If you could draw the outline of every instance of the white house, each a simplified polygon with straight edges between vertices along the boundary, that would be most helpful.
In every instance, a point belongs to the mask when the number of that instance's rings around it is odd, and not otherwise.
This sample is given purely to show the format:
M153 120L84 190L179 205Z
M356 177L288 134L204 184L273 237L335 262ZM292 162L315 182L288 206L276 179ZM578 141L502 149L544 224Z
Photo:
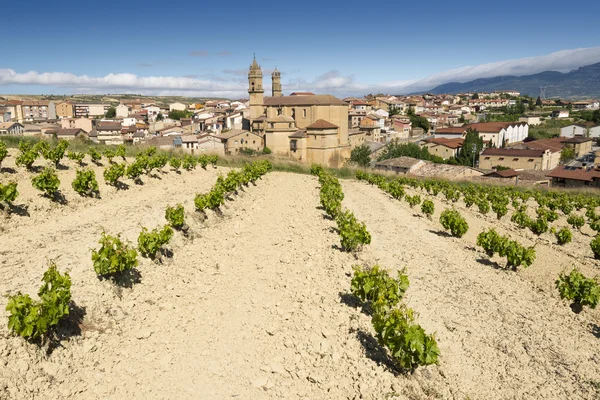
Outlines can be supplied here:
M577 136L581 137L600 138L600 126L574 124L561 128L561 132L560 136L563 137L572 138Z
M566 137L571 138L577 136L586 136L587 132L587 127L583 125L575 124L564 127L561 130L560 136L562 137Z
M116 117L127 117L129 114L129 107L123 104L119 104L116 108Z
M565 109L561 110L556 110L552 111L552 118L557 118L559 119L564 118L568 118L569 116L569 111Z
M242 129L243 115L240 113L236 113L226 116L225 117L225 128L228 129Z
M382 109L378 109L373 112L373 113L379 116L384 119L389 118L389 113L386 111Z
M5 123L0 123L0 135L23 135L24 127L22 124L13 122L3 122Z
M519 118L519 122L522 122L526 123L531 126L539 125L541 124L541 120L539 116L524 116Z
M171 103L173 104L169 104L169 111L177 110L180 111L184 111L188 108L187 107L185 104L181 103Z
M151 105L144 106L142 109L147 111L148 119L149 122L153 122L157 119L156 118L161 111L160 107L157 106L153 104L149 104ZM166 117L166 115L163 116Z

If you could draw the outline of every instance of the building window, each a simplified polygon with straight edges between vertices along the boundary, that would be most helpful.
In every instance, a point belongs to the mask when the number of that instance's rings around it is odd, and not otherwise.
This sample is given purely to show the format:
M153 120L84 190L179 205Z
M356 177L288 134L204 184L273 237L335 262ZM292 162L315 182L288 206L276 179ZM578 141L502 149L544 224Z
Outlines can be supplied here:
M282 115L282 109L280 108L277 109L277 115L279 115L277 116Z
M489 160L491 158L489 157L485 157L485 160Z
M529 159L528 162L534 162L534 159Z
M519 158L513 158L512 162L513 161L519 161Z
M305 109L303 109L303 117L306 118L307 114L307 110Z
M504 159L504 157L500 157L499 160L499 161L503 161Z

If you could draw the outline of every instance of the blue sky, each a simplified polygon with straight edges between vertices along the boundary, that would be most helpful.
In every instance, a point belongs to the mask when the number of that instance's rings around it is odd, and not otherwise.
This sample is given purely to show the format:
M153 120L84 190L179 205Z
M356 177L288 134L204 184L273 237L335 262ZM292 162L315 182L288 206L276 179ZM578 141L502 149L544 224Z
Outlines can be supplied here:
M581 1L572 7L549 1L505 1L487 5L480 1L382 2L378 4L365 1L305 1L301 4L287 1L251 2L246 1L208 2L102 1L96 9L81 6L85 2L65 0L54 2L31 0L27 2L6 2L2 5L3 21L0 32L4 38L0 63L0 93L67 93L88 92L244 96L247 69L254 53L266 73L276 66L281 71L284 90L309 90L339 95L364 94L374 91L400 92L420 86L424 89L449 80L465 80L508 73L534 73L546 69L565 70L600 61L600 27L597 22L600 6L598 1ZM589 48L583 52L551 54L556 51ZM519 60L504 65L504 60Z

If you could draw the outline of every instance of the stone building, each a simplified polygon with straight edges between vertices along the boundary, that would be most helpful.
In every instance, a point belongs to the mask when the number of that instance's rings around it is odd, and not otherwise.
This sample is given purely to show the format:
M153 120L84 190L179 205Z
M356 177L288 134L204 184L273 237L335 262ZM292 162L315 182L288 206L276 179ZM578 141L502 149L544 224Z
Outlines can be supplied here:
M348 133L348 107L347 103L331 95L316 95L312 94L283 96L281 85L281 74L276 68L272 75L272 96L264 98L263 77L261 68L254 58L248 73L249 115L245 125L252 131L264 138L265 144L274 154L287 156L310 163L316 163L336 167L342 165L350 156L351 146Z

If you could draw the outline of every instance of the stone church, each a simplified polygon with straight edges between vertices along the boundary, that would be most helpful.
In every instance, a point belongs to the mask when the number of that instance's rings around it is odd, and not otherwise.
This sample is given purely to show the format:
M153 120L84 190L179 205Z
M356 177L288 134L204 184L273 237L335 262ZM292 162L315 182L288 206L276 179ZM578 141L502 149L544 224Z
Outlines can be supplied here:
M331 95L316 95L304 92L283 97L280 72L276 69L272 72L272 96L264 98L263 77L261 68L254 58L248 74L249 88L249 117L247 123L251 130L264 137L266 146L275 154L288 156L301 161L335 167L341 166L350 155L351 148L348 129L348 104Z

